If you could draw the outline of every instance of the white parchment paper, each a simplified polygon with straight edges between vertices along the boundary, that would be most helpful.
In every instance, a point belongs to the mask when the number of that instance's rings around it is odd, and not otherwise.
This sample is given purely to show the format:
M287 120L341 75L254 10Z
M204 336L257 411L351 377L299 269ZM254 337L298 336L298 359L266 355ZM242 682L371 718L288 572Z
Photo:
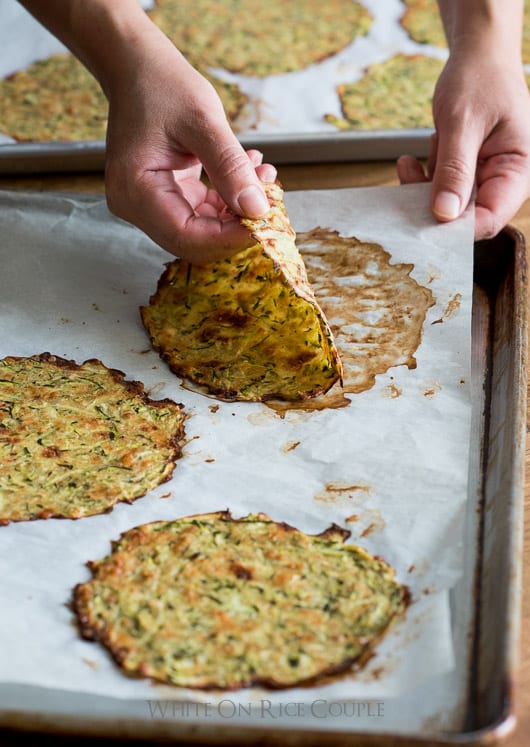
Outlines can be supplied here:
M462 539L467 502L470 423L470 339L473 227L472 212L452 224L438 225L430 215L428 185L286 193L286 205L297 232L321 226L382 245L395 262L413 264L412 277L430 288L437 302L428 312L414 370L398 366L378 376L372 389L351 397L350 407L316 412L288 411L284 418L260 403L222 403L186 389L151 349L137 309L147 303L170 256L133 227L109 215L103 196L0 192L0 355L30 355L46 351L81 362L93 356L143 382L155 398L170 397L185 406L187 445L171 480L130 505L119 505L109 514L75 521L55 519L0 526L0 640L4 655L0 657L0 683L22 684L128 700L198 701L218 709L221 702L282 708L287 701L301 704L304 723L313 718L319 728L414 729L435 715L443 725L454 725L465 695L467 659L455 653L465 636L471 600L454 610L450 600L457 585L471 582L463 574ZM124 677L100 645L81 640L68 605L74 585L91 577L84 563L105 556L120 533L143 522L229 508L235 517L259 510L310 533L318 533L334 522L350 529L354 541L394 565L398 579L409 586L414 600L404 620L395 626L365 669L319 687L273 692L246 690L228 695L187 691ZM351 702L356 700L385 702L384 718L349 719L347 713L326 721L310 711L313 703ZM319 499L328 484L365 486L328 502ZM458 293L462 297L458 313L444 316L449 300ZM386 396L390 380L403 391L397 398ZM292 714L279 714L276 723L292 723ZM359 519L353 524L345 520L354 513Z

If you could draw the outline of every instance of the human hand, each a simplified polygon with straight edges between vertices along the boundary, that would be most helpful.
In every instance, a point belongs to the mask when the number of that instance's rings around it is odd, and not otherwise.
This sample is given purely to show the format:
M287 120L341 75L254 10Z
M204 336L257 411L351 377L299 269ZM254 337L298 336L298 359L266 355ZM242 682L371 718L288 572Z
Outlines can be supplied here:
M398 174L401 184L432 180L431 205L435 217L442 222L452 220L462 213L474 191L475 207L475 239L492 238L508 223L521 205L530 195L530 96L521 65L506 59L496 60L491 48L488 59L479 59L470 51L451 54L436 86L433 101L435 133L432 139L426 174L418 160L410 156L402 156L398 161Z
M131 58L120 65L106 87L109 100L109 120L107 138L106 189L109 208L115 215L136 225L167 251L198 264L228 256L250 244L249 234L236 216L258 217L266 213L269 206L260 181L275 181L277 171L271 164L262 164L262 155L257 151L245 152L230 128L220 100L213 86L183 58L173 45L154 26L144 31L141 45L131 51ZM204 168L211 186L200 179Z

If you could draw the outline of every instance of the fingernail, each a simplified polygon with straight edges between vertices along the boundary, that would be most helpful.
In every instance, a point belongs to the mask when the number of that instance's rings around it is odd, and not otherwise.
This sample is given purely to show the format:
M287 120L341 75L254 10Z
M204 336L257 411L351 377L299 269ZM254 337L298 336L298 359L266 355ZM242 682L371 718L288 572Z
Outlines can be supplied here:
M455 194L450 192L442 191L437 194L434 202L433 209L434 214L441 219L452 220L458 217L460 213L460 198Z
M262 190L258 186L252 185L242 190L239 195L237 200L241 210L244 215L252 218L262 216L268 211L270 206L266 197Z

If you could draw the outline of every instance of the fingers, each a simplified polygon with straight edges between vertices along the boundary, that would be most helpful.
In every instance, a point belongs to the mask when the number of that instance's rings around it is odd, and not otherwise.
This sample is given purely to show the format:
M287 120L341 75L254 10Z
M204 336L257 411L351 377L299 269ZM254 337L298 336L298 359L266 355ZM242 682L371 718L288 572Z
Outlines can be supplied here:
M454 127L445 127L438 132L438 136L434 143L436 150L431 155L431 161L433 165L431 203L432 212L438 220L444 222L454 220L465 210L474 189L475 173L478 154L482 141L480 134L470 126L465 127L460 120Z
M420 183L428 181L428 178L425 173L422 165L419 160L412 156L408 155L402 155L397 162L397 173L401 184L407 184Z
M208 177L227 205L235 214L250 218L260 218L269 210L269 203L264 191L257 169L263 174L271 175L273 167L266 167L260 163L261 155L254 150L247 154L228 125L223 122L222 126L217 123L215 132L211 131L201 138L200 147L195 150L199 155Z
M477 177L478 185L475 203L475 239L491 238L497 234L511 219L529 194L530 185L526 159L520 154L513 153L492 157L479 166Z
M116 215L136 225L165 250L194 264L202 264L229 256L251 245L250 233L241 224L238 218L227 212L224 205L216 193L208 189L199 179L191 177L179 184L170 171L153 171L146 174L129 193L124 201L112 201L108 206Z

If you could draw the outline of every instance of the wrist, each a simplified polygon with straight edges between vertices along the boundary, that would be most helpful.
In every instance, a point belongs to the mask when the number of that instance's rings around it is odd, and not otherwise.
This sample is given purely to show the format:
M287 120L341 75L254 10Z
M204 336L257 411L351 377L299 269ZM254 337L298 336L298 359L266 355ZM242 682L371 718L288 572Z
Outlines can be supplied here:
M146 54L145 49L150 46L150 39L153 38L153 43L163 47L166 37L151 21L136 0L93 0L89 3L84 0L71 0L70 32L72 40L69 46L97 78L108 98L113 91L128 84Z
M522 21L523 17L523 0L438 0L451 55L479 63L499 61L500 64L521 66Z

